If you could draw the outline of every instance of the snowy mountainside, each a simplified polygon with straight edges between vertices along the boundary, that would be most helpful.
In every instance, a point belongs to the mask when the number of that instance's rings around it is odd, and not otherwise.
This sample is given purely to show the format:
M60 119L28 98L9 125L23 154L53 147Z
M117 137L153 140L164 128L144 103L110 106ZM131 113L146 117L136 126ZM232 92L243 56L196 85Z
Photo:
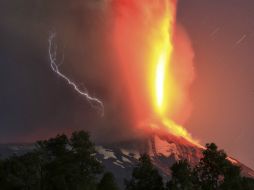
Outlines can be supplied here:
M198 163L199 160L202 156L202 148L195 145L191 143L185 139L176 137L172 135L165 135L153 134L151 135L140 139L134 139L127 141L108 144L101 144L96 146L96 150L97 152L96 156L99 161L105 166L105 170L113 173L120 187L124 187L124 179L129 179L131 175L133 169L138 162L140 155L146 153L150 155L152 161L155 166L159 171L165 180L167 180L170 178L171 174L170 168L176 161L186 159L193 166ZM0 158L6 158L14 154L21 155L34 149L34 144L2 144L0 147ZM246 166L242 164L237 160L230 157L229 160L234 164L239 165L242 169L242 173L244 176L253 177L254 179L254 171Z

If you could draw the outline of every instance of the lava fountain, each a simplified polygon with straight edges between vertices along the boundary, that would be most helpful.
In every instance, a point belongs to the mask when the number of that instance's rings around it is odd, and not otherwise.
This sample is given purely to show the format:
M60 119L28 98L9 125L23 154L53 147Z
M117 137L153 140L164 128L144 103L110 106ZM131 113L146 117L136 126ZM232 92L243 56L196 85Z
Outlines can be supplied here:
M178 137L182 137L193 143L198 144L191 136L183 126L177 124L186 112L189 107L188 89L193 79L193 73L192 62L193 56L190 57L191 60L184 61L181 57L186 55L193 54L186 36L185 37L176 22L177 0L112 0L115 16L113 37L114 35L114 45L119 58L117 68L119 66L120 74L124 81L127 88L128 103L130 107L136 122L140 122L146 121L146 126L151 126L165 130Z

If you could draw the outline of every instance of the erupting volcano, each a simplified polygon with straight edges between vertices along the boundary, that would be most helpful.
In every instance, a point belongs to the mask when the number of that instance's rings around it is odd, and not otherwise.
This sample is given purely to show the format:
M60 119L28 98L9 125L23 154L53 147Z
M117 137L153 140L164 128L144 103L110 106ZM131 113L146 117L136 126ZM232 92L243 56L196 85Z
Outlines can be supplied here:
M116 15L114 33L114 44L119 59L118 61L123 79L127 87L130 109L136 124L141 124L146 128L150 127L166 131L178 137L182 137L195 144L198 144L191 136L186 129L181 126L188 116L191 108L190 102L188 96L188 89L193 79L194 74L192 60L194 55L188 37L182 28L177 24L176 20L177 0L143 0L139 1L131 0L117 0L113 2Z
M251 185L250 189L254 189L254 171L243 163L254 167L254 152L251 147L254 137L254 118L253 83L254 57L252 51L254 47L254 15L252 1L153 0L77 0L73 1L45 0L31 0L25 1L16 0L1 2L1 34L0 55L2 86L0 97L0 189L118 189L115 184L121 189L172 189L176 187L198 189L241 189ZM203 147L194 137L197 136L204 143L211 143ZM195 74L194 56L198 78L193 85ZM187 122L192 112L192 98L195 106L191 119ZM227 154L211 142L226 150ZM116 188L107 187L109 183ZM192 48L192 40L195 44Z

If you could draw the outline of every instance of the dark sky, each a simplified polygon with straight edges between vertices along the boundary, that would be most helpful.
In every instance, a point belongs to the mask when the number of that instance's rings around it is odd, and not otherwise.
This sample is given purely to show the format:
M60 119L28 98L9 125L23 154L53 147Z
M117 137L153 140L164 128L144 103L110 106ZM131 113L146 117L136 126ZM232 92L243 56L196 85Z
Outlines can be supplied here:
M194 108L192 115L187 125L192 133L203 142L215 142L229 153L254 168L254 148L253 150L254 136L254 56L253 52L254 46L254 1L248 0L182 0L179 6L179 19L187 29L192 40L194 49L196 56L195 60L197 77L192 89L192 97Z
M121 137L122 130L119 134L119 125L126 125L126 112L124 108L124 100L121 99L122 89L114 89L114 86L119 86L120 82L112 74L116 72L109 64L114 60L110 51L111 44L107 37L110 33L111 24L107 19L101 1L89 0L85 6L84 1L50 0L13 0L13 1L0 1L0 82L1 86L0 101L0 142L24 142L50 136L59 132L80 129L88 129L91 133L98 132L97 139L101 140L109 134L117 134ZM254 59L254 4L253 0L180 0L177 19L187 30L191 39L195 53L196 78L191 90L191 98L193 102L193 113L186 125L189 131L203 143L210 142L215 142L230 154L250 166L254 169L254 151L253 147L254 139ZM50 70L47 51L48 45L47 39L50 30L55 30L59 35L60 49L66 53L64 65L60 68L69 76L79 82L79 86L85 86L91 93L103 99L106 103L106 113L117 113L117 117L113 114L107 114L102 120L98 115L84 99L78 95Z

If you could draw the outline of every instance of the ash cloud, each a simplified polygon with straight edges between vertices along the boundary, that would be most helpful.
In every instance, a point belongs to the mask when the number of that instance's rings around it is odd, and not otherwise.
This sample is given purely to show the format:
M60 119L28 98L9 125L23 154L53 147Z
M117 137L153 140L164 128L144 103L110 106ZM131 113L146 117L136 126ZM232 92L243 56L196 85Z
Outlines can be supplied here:
M119 14L116 9L117 1L105 0L72 1L64 0L29 0L23 1L15 0L10 2L2 2L0 7L1 21L1 32L0 37L2 42L0 46L2 54L0 58L1 64L1 76L4 82L2 92L0 96L0 126L0 142L29 142L49 137L64 132L68 134L75 130L83 129L91 132L94 139L99 142L125 139L139 134L134 131L133 116L130 109L128 109L129 104L128 97L128 89L123 81L119 79L122 74L116 66L119 60L116 58L112 36L115 14ZM90 94L99 98L103 101L105 108L105 115L102 119L85 99L78 94L51 70L48 55L48 36L53 29L57 34L58 54L64 54L64 62L60 67L61 71L78 84L80 88L87 89ZM175 118L182 123L186 119L190 112L189 108L184 107ZM191 47L178 47L180 54L188 54L188 63L192 60ZM179 26L180 36L176 36L176 41L189 41L187 36ZM188 86L189 82L187 78L183 83ZM181 78L182 72L176 69Z
M0 46L1 52L0 56L1 68L2 93L0 95L0 126L0 142L28 142L52 136L64 132L69 133L73 130L83 129L89 131L97 141L106 141L105 137L115 136L121 139L128 135L130 123L128 110L125 109L124 96L126 89L117 78L117 70L111 65L114 60L110 36L112 24L111 16L107 9L109 1L66 1L32 0L24 1L17 0L0 2L1 22L0 38L2 42ZM101 98L105 105L105 117L101 118L91 107L87 101L77 94L60 78L51 71L49 63L47 38L51 29L57 33L59 53L65 53L65 63L60 67L61 71L71 78L82 88L86 88L90 94Z

